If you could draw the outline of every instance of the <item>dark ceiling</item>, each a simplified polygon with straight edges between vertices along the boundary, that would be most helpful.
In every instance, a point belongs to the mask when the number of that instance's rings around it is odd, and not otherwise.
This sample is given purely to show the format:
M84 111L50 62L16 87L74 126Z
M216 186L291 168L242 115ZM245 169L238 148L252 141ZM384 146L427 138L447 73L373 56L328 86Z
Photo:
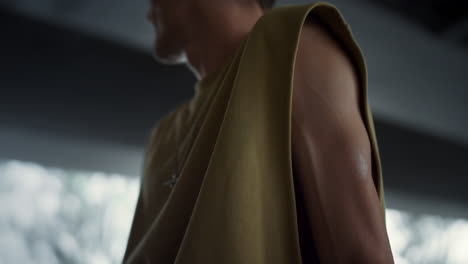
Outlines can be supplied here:
M431 32L442 37L445 36L453 31L457 32L456 38L463 43L468 48L468 44L465 38L468 38L468 1L464 0L451 1L437 0L414 0L410 1L404 0L362 0L393 10L404 18L420 25Z

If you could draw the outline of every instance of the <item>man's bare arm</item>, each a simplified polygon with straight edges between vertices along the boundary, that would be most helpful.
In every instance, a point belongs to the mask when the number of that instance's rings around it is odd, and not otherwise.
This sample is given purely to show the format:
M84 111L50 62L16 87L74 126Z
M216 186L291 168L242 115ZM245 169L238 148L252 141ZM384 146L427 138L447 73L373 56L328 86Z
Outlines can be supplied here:
M359 108L358 82L356 73L349 59L341 48L323 27L312 20L308 20L303 27L296 60L293 92L292 121L292 151L295 170L294 177L298 177L299 187L304 195L304 201L321 263L394 263L383 216L372 176L370 141Z

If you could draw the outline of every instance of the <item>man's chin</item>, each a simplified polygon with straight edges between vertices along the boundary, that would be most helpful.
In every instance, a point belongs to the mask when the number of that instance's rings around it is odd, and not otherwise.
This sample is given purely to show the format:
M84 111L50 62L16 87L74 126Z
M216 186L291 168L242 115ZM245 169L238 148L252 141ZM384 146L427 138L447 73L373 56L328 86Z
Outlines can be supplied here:
M187 59L185 53L183 52L166 52L160 51L156 48L153 52L153 58L160 63L169 65L173 65L186 63Z

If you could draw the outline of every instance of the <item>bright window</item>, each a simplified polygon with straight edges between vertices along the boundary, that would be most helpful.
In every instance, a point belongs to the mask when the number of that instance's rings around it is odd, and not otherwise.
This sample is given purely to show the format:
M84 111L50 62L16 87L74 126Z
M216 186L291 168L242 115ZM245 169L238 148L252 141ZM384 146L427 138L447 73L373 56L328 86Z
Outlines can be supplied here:
M17 161L5 161L0 163L0 263L35 263L40 264L69 263L88 263L93 264L120 263L125 249L139 188L138 177L92 172L69 171L52 168L46 168L37 164ZM393 209L387 209L387 225L395 262L399 264L420 263L431 264L448 263L455 264L468 263L468 221L464 219L451 219L429 215L418 215Z

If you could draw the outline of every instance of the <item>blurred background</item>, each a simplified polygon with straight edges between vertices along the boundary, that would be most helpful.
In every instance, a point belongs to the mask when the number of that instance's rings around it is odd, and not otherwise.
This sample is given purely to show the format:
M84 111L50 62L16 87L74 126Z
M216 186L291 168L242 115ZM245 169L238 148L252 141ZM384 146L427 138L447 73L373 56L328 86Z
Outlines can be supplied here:
M0 263L120 263L124 252L138 192L143 153L149 131L159 119L182 101L193 96L195 79L184 66L162 66L150 57L154 32L145 19L148 4L146 0L0 0ZM325 1L336 5L350 26L366 58L369 81L369 101L372 108L382 162L387 204L387 226L396 263L468 263L468 126L467 115L468 93L468 1L418 0L331 0ZM278 5L311 3L311 1L280 1Z

